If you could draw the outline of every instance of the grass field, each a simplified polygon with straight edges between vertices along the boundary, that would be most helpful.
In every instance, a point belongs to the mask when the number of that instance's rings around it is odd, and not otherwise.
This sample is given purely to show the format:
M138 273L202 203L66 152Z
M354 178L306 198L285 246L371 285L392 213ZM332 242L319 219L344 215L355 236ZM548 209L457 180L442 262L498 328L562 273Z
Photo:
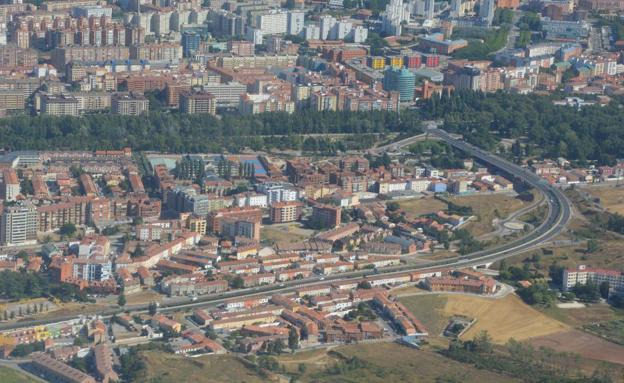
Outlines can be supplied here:
M569 330L571 331L561 332L531 339L530 343L537 347L543 346L548 347L561 352L570 352L578 354L585 358L605 361L622 365L624 362L624 347L581 331L579 330Z
M447 295L413 295L400 298L400 301L406 305L427 328L430 335L433 336L439 336L447 324L448 319L445 313L445 307L447 303ZM409 293L409 291L404 291L404 293Z
M557 332L569 330L569 326L546 315L525 304L514 294L501 299L491 299L461 295L425 295L400 298L402 302L428 327L432 335L438 335L448 322L448 318L454 315L461 315L476 319L476 323L463 335L463 339L471 339L481 331L487 331L495 343L504 344L511 338L518 340L525 340L529 338L551 334Z
M555 306L544 308L539 310L549 316L573 327L579 328L586 325L594 323L611 321L619 319L624 319L624 310L618 310L606 304L589 304L584 308L563 309Z
M494 373L477 369L469 365L456 362L445 358L431 351L417 350L394 343L378 343L374 344L362 344L355 346L342 346L334 348L330 352L323 350L302 353L278 358L279 362L285 366L287 371L295 374L300 363L304 363L306 367L305 373L299 377L298 382L310 382L327 383L350 382L356 383L363 382L379 383L396 382L436 382L445 379L456 379L463 382L516 382L516 380ZM365 365L357 369L336 374L327 373L326 369L339 362L341 357L348 358L356 357L364 361Z
M257 373L249 369L240 361L235 357L230 355L210 356L206 356L195 358L187 358L164 353L160 351L148 351L142 353L146 366L147 375L145 379L146 381L159 379L163 382L201 382L238 383L242 382L251 383L259 383L265 381L259 377Z
M8 367L0 366L0 382L5 383L32 383L37 381L32 379L24 374L22 374Z
M261 240L273 243L282 242L291 243L300 242L308 238L313 234L313 230L304 229L298 224L282 224L280 225L264 225L261 229Z
M398 201L400 206L405 212L408 218L413 218L417 217L421 215L434 213L440 210L447 210L447 204L439 200L432 197L424 197L426 198L410 199L402 200Z
M515 211L527 205L528 204L512 196L504 194L481 194L483 195L458 196L449 198L450 201L461 206L470 206L473 210L476 219L475 219L465 226L474 236L479 236L490 232L494 230L492 223L493 219L506 217ZM447 209L447 203L431 197L424 197L426 198L403 200L398 201L401 208L405 211L408 218L413 218L424 214L428 214Z
M543 254L538 250L534 250L530 252L518 255L507 259L507 264L510 265L522 266L522 261L534 253L538 253L542 254L541 259L542 272L547 273L548 268L551 264L556 263L563 266L573 268L583 264L595 267L599 267L619 269L624 268L624 241L618 239L611 238L607 239L598 239L599 246L599 250L593 253L586 253L587 243L582 241L579 245L552 248L548 248L553 254Z
M458 205L471 207L477 219L472 221L464 227L476 237L488 233L494 230L492 222L495 218L505 218L515 211L520 209L528 204L512 196L504 194L477 195L456 197L448 199L452 202Z
M602 186L600 187L592 187L584 188L583 190L588 192L594 197L600 199L600 203L603 208L610 212L615 213L624 214L624 188L612 186L606 187Z
M140 303L147 304L151 302L162 302L163 295L156 292L152 290L146 290L144 291L133 294L126 294L127 305L142 304Z
M298 382L320 383L357 382L385 383L390 382L430 382L447 381L442 379L459 379L463 382L471 383L488 382L518 382L510 378L447 359L431 351L414 349L394 343L348 345L284 355L275 358L285 371L281 376L296 375ZM274 381L261 378L257 373L235 357L230 355L189 358L179 357L159 351L147 351L142 353L146 366L147 377L142 378L146 381L173 382L249 383ZM327 369L344 359L356 357L364 361L364 366L355 370L345 371L338 374L327 373ZM305 371L302 375L299 371L299 364L305 364Z

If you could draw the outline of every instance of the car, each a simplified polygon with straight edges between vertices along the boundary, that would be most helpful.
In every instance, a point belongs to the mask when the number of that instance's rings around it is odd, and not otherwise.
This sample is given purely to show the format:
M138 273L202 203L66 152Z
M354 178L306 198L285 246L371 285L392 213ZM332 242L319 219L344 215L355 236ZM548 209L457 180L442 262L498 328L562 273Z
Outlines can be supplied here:
M318 279L322 281L325 280L325 277L322 277L322 276Z
M285 285L286 284L282 283L277 286L281 287L285 287Z

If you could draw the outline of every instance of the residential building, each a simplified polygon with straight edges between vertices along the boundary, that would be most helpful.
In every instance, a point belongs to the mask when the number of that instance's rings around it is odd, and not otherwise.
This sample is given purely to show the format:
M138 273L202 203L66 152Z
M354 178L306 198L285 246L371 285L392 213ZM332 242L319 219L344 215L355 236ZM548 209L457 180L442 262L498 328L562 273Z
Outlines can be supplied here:
M44 353L37 353L32 355L32 365L35 370L40 372L45 376L52 381L71 383L96 383L96 380L92 377L64 363L52 358Z
M20 183L15 169L11 168L3 169L2 188L0 191L2 192L2 198L6 201L15 201L17 196L20 194Z
M568 291L578 284L583 285L590 283L592 283L598 286L603 282L607 282L609 285L611 290L620 293L624 293L624 272L615 270L607 269L592 268L582 265L575 269L564 269L563 274L562 287L564 291Z
M19 245L35 243L38 226L37 218L38 218L36 206L27 201L19 202L12 206L5 205L0 219L0 244L7 246Z
M302 212L303 204L297 201L292 201L288 202L278 202L271 205L270 210L270 219L272 223L280 223L296 221L300 219Z
M79 116L79 102L75 97L64 95L56 95L46 94L41 96L40 100L41 100L40 110L41 114L45 114L57 116Z
M131 93L129 94L117 94L112 98L111 102L112 112L116 114L127 115L140 115L149 111L149 100L144 96L140 94L136 93Z
M215 97L213 94L206 92L196 92L188 91L180 94L180 111L187 114L210 114L215 115L217 102Z
M187 31L182 34L182 43L183 57L186 58L192 57L199 49L200 44L201 40L201 36L195 32L191 32Z
M337 206L327 205L314 205L312 213L312 218L313 223L318 225L324 228L334 228L340 225L341 221L341 208Z

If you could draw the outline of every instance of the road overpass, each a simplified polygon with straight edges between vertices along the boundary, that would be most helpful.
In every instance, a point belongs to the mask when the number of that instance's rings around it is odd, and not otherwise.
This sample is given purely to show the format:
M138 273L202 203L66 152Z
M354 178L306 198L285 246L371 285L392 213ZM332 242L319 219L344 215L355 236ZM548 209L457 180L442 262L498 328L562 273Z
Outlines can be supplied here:
M160 311L168 311L197 308L218 304L230 299L260 295L291 292L303 287L325 284L334 281L343 281L354 280L373 275L393 275L413 271L423 271L442 268L458 268L488 265L499 260L523 253L544 243L553 241L566 227L571 217L571 204L561 191L530 171L467 143L438 128L436 123L429 123L425 134L439 139L493 167L537 189L544 195L548 210L546 218L534 231L523 237L507 244L465 255L460 255L442 260L427 262L415 265L403 265L381 269L376 273L370 270L357 271L327 276L323 281L317 277L248 289L236 290L216 295L202 297L196 300L186 299L161 306ZM0 324L0 330L11 329L35 325L47 324L76 318L76 314L71 316L61 316L44 320L29 320L7 324ZM105 318L124 311L136 313L148 311L147 303L119 308L111 308L98 313ZM423 135L417 135L386 146L382 150L397 150L418 140Z

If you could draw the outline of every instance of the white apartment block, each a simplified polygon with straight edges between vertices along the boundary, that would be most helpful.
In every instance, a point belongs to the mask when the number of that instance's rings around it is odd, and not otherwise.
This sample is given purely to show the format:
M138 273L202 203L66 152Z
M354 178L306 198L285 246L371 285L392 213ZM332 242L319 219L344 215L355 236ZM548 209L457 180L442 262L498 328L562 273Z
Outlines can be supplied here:
M256 16L254 26L258 29L262 31L263 35L282 34L288 32L288 13L283 11L270 11L267 13Z
M576 284L585 285L590 282L594 284L599 285L604 282L608 282L612 291L624 291L624 272L615 270L607 269L588 268L584 264L575 269L564 269L563 276L562 287L565 292L573 288Z
M303 12L288 12L288 18L287 33L291 35L299 35L303 31L304 27L305 16Z
M320 39L322 40L326 40L331 39L330 34L334 27L337 22L337 21L334 17L330 16L321 16L320 21Z
M316 25L306 25L304 31L304 35L306 40L318 40L321 38L320 27Z
M246 193L244 194L234 195L234 205L240 207L263 207L263 208L268 206L268 202L267 195L250 193Z

